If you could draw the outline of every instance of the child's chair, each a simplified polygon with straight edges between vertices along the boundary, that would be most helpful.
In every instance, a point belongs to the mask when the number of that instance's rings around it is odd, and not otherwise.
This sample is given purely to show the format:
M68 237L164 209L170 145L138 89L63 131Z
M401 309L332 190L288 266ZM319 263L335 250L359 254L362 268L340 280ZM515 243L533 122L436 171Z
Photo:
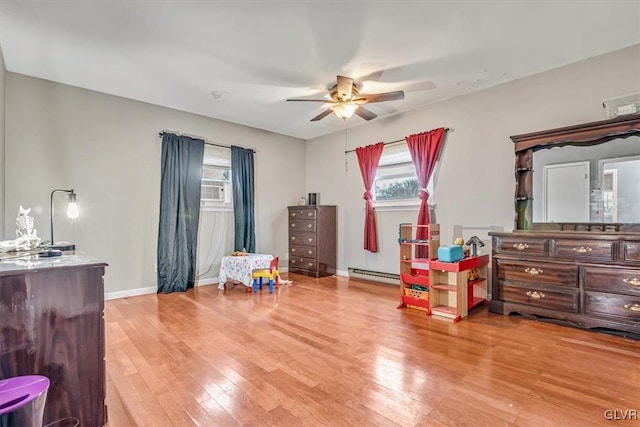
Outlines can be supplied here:
M269 279L269 293L273 293L275 283L276 288L279 284L279 271L278 269L279 257L274 257L271 261L270 265L268 269L261 269L253 271L253 292L257 292L258 287L261 291L263 283L263 279Z

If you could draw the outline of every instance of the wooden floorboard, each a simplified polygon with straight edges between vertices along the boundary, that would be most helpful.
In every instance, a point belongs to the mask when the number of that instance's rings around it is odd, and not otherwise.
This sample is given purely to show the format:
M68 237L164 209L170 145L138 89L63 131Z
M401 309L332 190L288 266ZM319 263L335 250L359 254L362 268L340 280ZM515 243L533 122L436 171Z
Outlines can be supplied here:
M640 417L640 341L520 318L489 314L485 306L472 311L469 317L456 324L426 317L423 311L397 308L398 288L335 277L317 279L291 274L292 285L282 286L272 295L266 289L257 294L246 294L240 285L223 293L214 286L203 286L183 293L148 295L105 302L109 427L148 426L460 426L506 425L517 426L588 426L592 425L639 426L640 420L619 419L635 409ZM605 419L606 409L619 418L612 422Z

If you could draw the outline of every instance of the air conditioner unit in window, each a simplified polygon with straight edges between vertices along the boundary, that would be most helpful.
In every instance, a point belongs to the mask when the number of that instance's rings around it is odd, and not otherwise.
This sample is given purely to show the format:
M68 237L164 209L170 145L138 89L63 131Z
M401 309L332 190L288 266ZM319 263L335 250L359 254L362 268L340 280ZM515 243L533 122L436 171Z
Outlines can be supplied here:
M202 201L215 202L225 202L225 186L224 182L202 179L201 198Z

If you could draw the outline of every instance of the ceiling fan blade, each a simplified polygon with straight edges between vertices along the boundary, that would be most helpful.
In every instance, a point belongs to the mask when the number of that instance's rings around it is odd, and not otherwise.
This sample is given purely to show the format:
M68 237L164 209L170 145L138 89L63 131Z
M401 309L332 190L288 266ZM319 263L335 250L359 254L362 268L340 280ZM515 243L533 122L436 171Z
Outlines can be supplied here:
M318 121L329 115L333 112L331 109L328 109L324 111L310 120L311 121Z
M373 119L377 117L377 115L371 111L361 106L358 106L360 107L356 109L354 113L364 119L368 121Z
M293 99L286 99L286 101L305 102L316 102L331 103L335 103L335 101L326 99L309 99L299 98L295 98Z
M365 103L371 103L389 101L396 100L400 100L404 99L404 91L393 91L395 92L390 92L374 94L367 94L361 95L354 99L353 102L360 103L360 102Z
M353 87L353 79L348 77L341 76L337 76L337 80L338 98L342 100L347 100L351 98Z

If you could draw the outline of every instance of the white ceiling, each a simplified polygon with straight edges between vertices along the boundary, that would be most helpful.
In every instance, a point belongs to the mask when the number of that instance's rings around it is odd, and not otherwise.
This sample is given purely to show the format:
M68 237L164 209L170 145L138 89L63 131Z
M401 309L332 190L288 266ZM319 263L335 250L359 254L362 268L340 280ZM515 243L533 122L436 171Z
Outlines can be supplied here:
M563 0L553 1L292 1L84 0L47 1L1 0L0 5L0 44L9 71L208 116L304 139L308 139L344 129L344 123L333 114L318 122L308 121L324 109L321 103L285 102L286 98L323 96L339 74L365 80L361 92L372 93L404 89L406 99L367 105L380 117L404 111L640 43L640 0L594 1ZM350 127L366 122L356 115L347 122Z

